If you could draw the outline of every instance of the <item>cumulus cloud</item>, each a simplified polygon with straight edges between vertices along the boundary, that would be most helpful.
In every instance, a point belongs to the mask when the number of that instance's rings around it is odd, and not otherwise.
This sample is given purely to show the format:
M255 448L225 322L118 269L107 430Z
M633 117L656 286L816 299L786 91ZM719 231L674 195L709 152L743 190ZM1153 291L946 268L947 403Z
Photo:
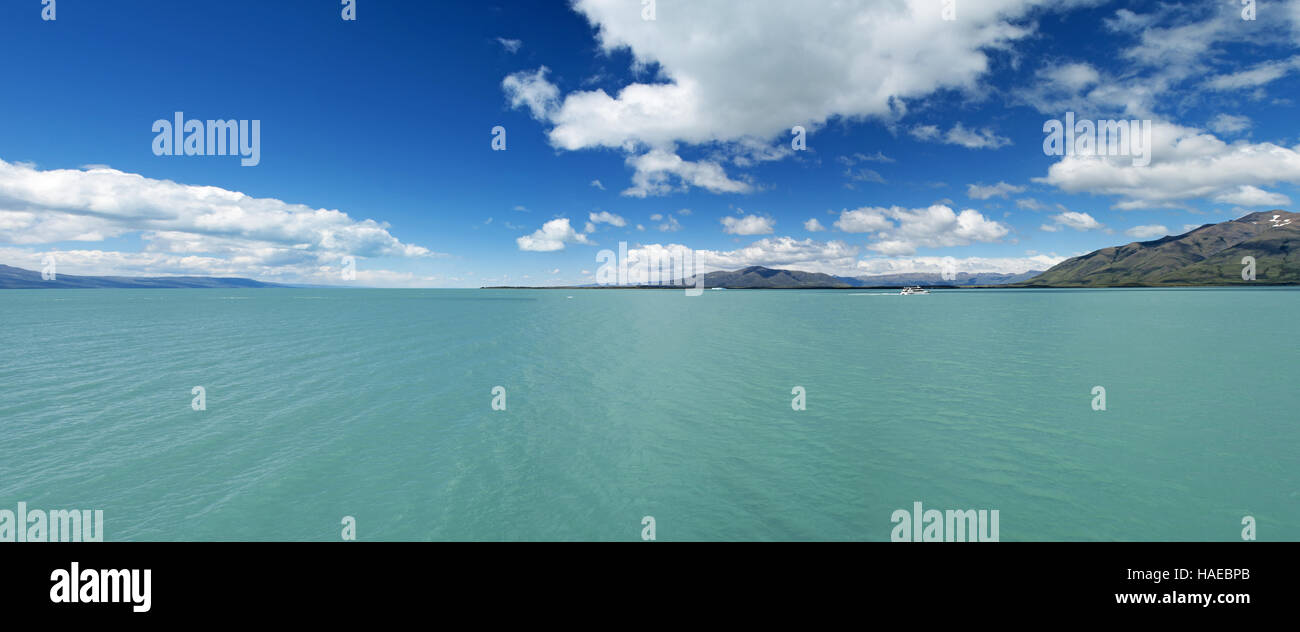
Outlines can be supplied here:
M1105 227L1088 213L1082 212L1065 211L1059 214L1051 216L1052 224L1044 225L1042 229L1051 232L1056 232L1061 227L1065 227L1080 231L1097 230Z
M1011 231L1007 226L987 218L976 210L966 209L958 213L946 205L933 205L927 208L909 209L894 207L887 209L872 209L896 222L896 226L876 232L877 241L867 245L869 249L888 256L912 255L920 248L939 248L969 245L978 242L997 242Z
M610 0L578 0L573 6L597 27L599 44L607 53L627 48L640 63L658 62L665 83L632 84L613 97L601 91L573 93L567 97L550 136L556 145L569 149L594 146L621 147L630 140L656 145L681 141L693 143L736 140L747 137L771 138L788 133L792 121L819 124L833 116L893 116L899 99L925 96L940 88L972 88L988 67L987 49L1028 36L1029 28L1011 23L1034 7L1055 4L1036 0L990 0L966 7L961 20L946 23L928 2L839 2L814 12L781 0L754 0L741 12L713 3L660 1L660 14L674 16L648 25L637 12ZM786 77L784 86L769 81L772 76Z
M862 208L842 211L838 220L833 224L836 229L848 233L868 233L893 228L893 223L888 219L886 209L872 208Z
M1219 114L1208 123L1208 127L1213 131L1219 134L1230 134L1243 131L1251 127L1251 119L1245 116L1231 115L1224 113Z
M923 125L914 127L909 130L909 134L922 141L938 142L962 146L971 149L994 149L1011 144L1010 139L999 136L987 127L977 130L967 129L960 121L946 132L942 132L936 125Z
M803 223L805 230L809 232L818 232L825 231L826 229L817 218L812 218Z
M1162 225L1141 225L1128 229L1125 233L1130 236L1140 239L1152 239L1166 236L1170 232L1168 228Z
M356 285L370 287L432 287L458 278L377 268L362 260L354 259L355 279L344 282L341 275L344 264L341 257L336 260L323 260L307 265L293 265L266 267L256 264L251 265L240 258L148 251L130 252L84 249L30 248L0 247L0 260L15 266L38 270L46 256L55 256L59 274L79 275L144 277L175 276L251 277L266 281L284 283L314 283L330 285Z
M1066 156L1050 167L1046 176L1034 181L1055 186L1066 192L1121 196L1115 208L1126 209L1177 207L1191 199L1240 200L1267 205L1277 203L1284 198L1258 188L1279 183L1300 184L1300 146L1290 148L1266 142L1251 143L1244 140L1228 143L1199 129L1158 122L1153 126L1151 164L1145 167L1134 166L1130 157L1110 157Z
M656 149L639 156L629 156L626 161L628 165L634 168L633 185L621 193L625 196L643 198L656 195L663 195L676 191L686 191L691 185L716 193L748 193L752 188L750 184L730 179L721 165L711 161L686 161L672 150Z
M1003 257L999 258L977 257L952 258L948 257L902 257L888 258L884 257L866 258L857 262L853 276L867 276L891 274L930 273L942 273L949 262L958 273L989 273L1020 274L1035 270L1044 271L1067 259L1056 255L1035 254L1023 257Z
M678 145L762 146L787 135L797 123L814 132L833 118L896 120L906 112L905 102L943 90L974 91L990 66L989 52L1032 35L1035 25L1030 12L1097 4L1097 0L989 0L963 5L961 20L945 21L930 1L832 2L815 10L784 0L753 0L741 11L720 3L659 0L658 21L648 22L624 3L607 0L576 0L572 6L595 27L599 46L605 53L628 51L638 68L655 68L654 82L634 82L611 94L601 89L572 91L557 101L558 88L545 80L545 69L511 75L504 87L513 107L525 107L547 126L548 141L559 149L615 148L635 155L650 151L670 152ZM662 194L693 186L724 193L749 191L715 162L695 172L697 179L681 175L678 187L666 187L644 176L629 190L632 195ZM944 133L941 140L975 148L1001 146L1009 142L986 129L968 129L959 125Z
M780 269L791 269L842 276L863 276L905 273L940 273L949 257L897 257L871 256L859 259L859 249L842 241L797 240L791 237L765 238L738 249L726 251L712 250L693 250L681 244L647 244L629 251L629 262L677 260L684 257L702 271L734 270L750 266L761 266ZM1033 270L1045 270L1066 259L1054 254L1036 254L1024 257L989 258L981 257L954 258L958 271L971 273L986 272L1019 274Z
M361 258L420 258L438 255L423 247L402 242L388 232L389 225L371 220L357 220L338 210L316 209L271 198L257 198L217 187L190 185L150 178L100 166L87 169L40 170L31 164L0 162L0 243L30 245L74 241L92 242L137 234L145 244L145 254L132 257L122 253L104 253L100 259L147 274L198 274L221 273L262 278L314 277L319 267L335 265L346 255ZM148 271L131 267L148 261L163 266Z
M1289 206L1291 202L1290 198L1284 194L1269 192L1254 186L1242 185L1233 190L1225 191L1212 198L1217 202L1247 207L1260 207L1264 206L1277 207Z
M547 222L539 229L530 235L520 236L516 240L519 249L525 251L546 252L563 250L566 244L587 244L591 243L585 234L579 233L573 229L568 218L558 218Z
M608 224L617 227L622 227L626 226L626 220L622 217L616 214L611 213L607 211L589 213L589 221L596 224Z
M920 247L935 248L962 246L977 242L996 242L1009 233L1010 229L1001 223L988 219L974 209L966 209L958 213L946 205L936 204L927 208L909 209L899 207L883 208L879 207L843 210L834 225L836 229L848 233L875 233L874 242L868 245L869 249L887 255L912 255Z
M754 215L746 215L741 217L725 216L720 220L724 227L724 232L728 234L743 235L752 235L769 234L774 232L773 222L771 218Z
M526 107L535 119L545 119L559 107L559 88L545 78L550 69L543 66L532 72L517 72L506 77L502 82L502 86L513 108Z

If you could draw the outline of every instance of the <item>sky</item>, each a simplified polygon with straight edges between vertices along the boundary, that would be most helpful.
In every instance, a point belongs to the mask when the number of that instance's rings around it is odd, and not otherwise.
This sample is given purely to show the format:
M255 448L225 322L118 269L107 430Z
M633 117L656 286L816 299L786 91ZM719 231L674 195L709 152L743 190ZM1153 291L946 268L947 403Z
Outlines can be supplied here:
M1300 0L1191 0L1183 2L1080 0L715 0L602 0L439 3L393 0L7 0L0 4L0 51L7 60L0 110L0 263L37 271L52 256L60 274L240 276L275 282L390 287L593 284L604 252L625 243L631 257L688 250L704 270L767 266L849 276L940 271L945 261L961 272L1025 273L1107 246L1162 237L1262 210L1292 209L1300 183ZM1130 135L1091 142L1108 150L1098 157L1080 138L1121 123ZM225 132L208 121L240 121L223 152L207 141Z

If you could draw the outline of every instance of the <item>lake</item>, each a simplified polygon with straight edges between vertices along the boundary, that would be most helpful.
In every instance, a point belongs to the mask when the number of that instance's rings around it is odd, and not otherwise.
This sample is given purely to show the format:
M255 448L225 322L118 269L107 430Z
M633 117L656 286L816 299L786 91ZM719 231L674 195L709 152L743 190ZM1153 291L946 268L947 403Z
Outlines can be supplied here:
M678 290L13 290L0 293L4 363L0 367L0 508L103 509L105 540L340 540L344 516L352 516L359 540L641 540L644 517L652 516L657 540L890 540L892 512L914 508L999 510L1001 541L1240 540L1244 516L1256 520L1259 540L1300 540L1299 340L1289 322L1300 313L1300 289L961 290L906 297L881 290L708 292L693 298Z

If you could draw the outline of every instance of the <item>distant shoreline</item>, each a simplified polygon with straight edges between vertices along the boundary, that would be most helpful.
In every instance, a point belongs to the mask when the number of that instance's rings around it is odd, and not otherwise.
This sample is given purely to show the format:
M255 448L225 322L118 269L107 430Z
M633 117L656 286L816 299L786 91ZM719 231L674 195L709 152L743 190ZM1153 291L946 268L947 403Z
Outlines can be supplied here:
M1136 284L1114 285L967 285L963 286L941 285L921 285L924 289L932 290L1005 289L1025 290L1080 289L1138 289L1203 288L1300 287L1300 283L1287 282L1275 283L1256 281L1227 284L1170 284L1148 285ZM628 286L481 286L481 290L689 290L690 286ZM860 286L848 287L826 286L788 287L736 287L702 288L706 290L722 289L727 290L829 290L844 291L867 290L900 290L909 286L897 285L889 286Z

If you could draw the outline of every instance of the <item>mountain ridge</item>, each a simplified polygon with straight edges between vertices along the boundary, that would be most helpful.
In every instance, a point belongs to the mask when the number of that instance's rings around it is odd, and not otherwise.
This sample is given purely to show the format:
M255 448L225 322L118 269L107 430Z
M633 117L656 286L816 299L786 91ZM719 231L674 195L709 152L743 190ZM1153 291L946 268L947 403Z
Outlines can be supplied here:
M1157 239L1104 248L1062 262L1036 277L1015 285L1019 287L1140 287L1269 284L1285 285L1300 284L1300 213L1275 210L1252 213L1226 222L1206 224L1180 235L1170 235ZM1255 257L1255 280L1247 280L1242 277L1245 257Z
M0 264L0 289L171 289L194 288L226 289L241 288L279 288L292 286L262 282L250 279L194 276L148 277L91 276L56 274L53 280L44 280L38 272Z

